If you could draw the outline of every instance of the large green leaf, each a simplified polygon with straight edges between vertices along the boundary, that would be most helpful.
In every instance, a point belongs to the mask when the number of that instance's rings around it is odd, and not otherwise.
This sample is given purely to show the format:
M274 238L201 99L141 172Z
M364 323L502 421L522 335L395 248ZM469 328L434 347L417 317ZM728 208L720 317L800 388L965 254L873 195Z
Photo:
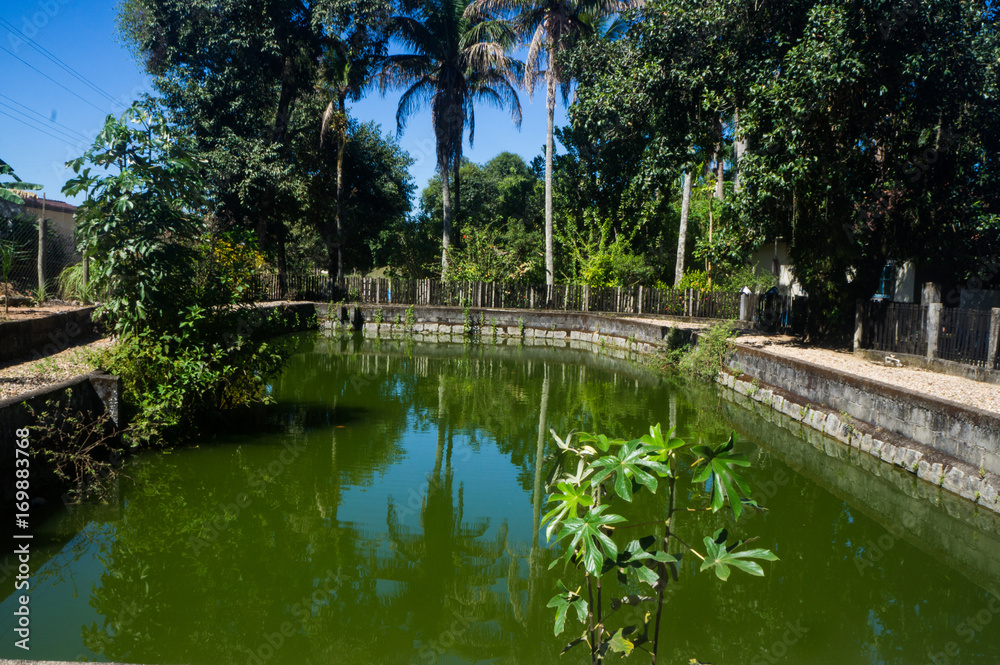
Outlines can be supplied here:
M740 496L749 497L750 488L737 472L735 467L747 467L750 463L739 453L733 453L735 435L731 435L727 443L717 448L706 445L693 446L691 451L698 458L693 466L697 469L693 481L697 483L711 480L711 507L714 513L722 508L728 500L734 514L734 518L738 519L742 511Z
M618 553L617 545L600 529L626 520L618 514L603 514L608 505L592 506L581 518L567 519L557 538L558 542L572 535L572 540L564 555L568 561L578 551L585 569L592 575L599 575L604 557L615 559Z
M665 435L662 431L661 425L658 423L650 428L649 434L643 436L640 440L645 445L647 453L653 456L654 459L661 462L665 462L669 457L669 453L684 446L686 442L673 436L674 428L670 428Z
M630 655L635 648L635 644L624 636L624 627L615 632L607 644L609 649L614 652L621 653L623 658Z
M706 548L705 558L699 570L704 571L714 567L717 577L725 582L730 574L730 566L756 576L763 576L764 572L760 564L753 560L777 561L778 559L773 553L765 549L754 549L737 552L731 551L724 540L706 536L704 540Z
M549 540L566 518L577 518L579 508L587 508L593 504L593 499L589 492L589 486L572 484L568 482L559 482L557 486L560 493L554 493L548 501L557 503L542 519L542 524L547 524L546 535Z
M582 622L586 620L588 611L588 603L579 593L579 588L576 590L569 590L560 579L556 584L562 592L551 598L547 605L550 608L556 608L556 615L554 625L554 634L559 635L564 630L567 613L571 608L575 610L578 620Z
M591 480L592 484L599 484L609 477L613 476L615 493L630 503L632 499L632 479L641 484L655 494L657 487L657 479L648 471L654 471L662 475L669 475L669 469L664 465L647 454L644 444L639 440L633 440L625 444L617 455L604 456L591 463L591 468L595 470L595 474Z

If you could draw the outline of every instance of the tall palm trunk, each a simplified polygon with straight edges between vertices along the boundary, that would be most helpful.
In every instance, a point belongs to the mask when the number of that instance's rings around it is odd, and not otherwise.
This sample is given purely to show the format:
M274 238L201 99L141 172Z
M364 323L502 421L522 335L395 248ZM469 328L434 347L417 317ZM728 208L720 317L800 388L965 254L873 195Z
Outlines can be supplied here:
M439 167L442 180L443 214L442 269L442 279L445 279L449 265L449 259L448 254L451 242L452 220L452 209L448 165L445 161Z
M546 74L547 94L546 104L547 108L546 163L545 180L545 245L546 285L554 285L554 257L553 234L553 154L554 132L554 120L556 84L554 64L555 57L553 49L549 48L548 63Z
M677 288L683 277L686 246L686 237L692 190L692 173L689 171L684 174L682 201L676 261L674 287Z
M734 166L733 171L734 193L739 192L742 186L740 171L743 154L746 152L746 141L742 134L739 118L739 112L737 108L734 112Z
M341 95L339 101L337 170L335 227L336 237L336 277L339 281L343 276L342 237L342 220L343 208L342 204L343 192L343 171L344 155L346 144L346 114L345 97Z

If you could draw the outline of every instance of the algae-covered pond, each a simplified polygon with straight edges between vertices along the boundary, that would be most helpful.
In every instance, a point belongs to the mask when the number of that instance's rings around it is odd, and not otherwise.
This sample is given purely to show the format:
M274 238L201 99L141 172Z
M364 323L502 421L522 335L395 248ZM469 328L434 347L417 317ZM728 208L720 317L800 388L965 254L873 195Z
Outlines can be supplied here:
M688 663L691 658L718 665L801 663L833 665L1000 662L1000 540L996 518L948 496L917 486L915 478L815 440L810 441L722 399L717 390L657 376L637 366L586 351L451 344L431 345L311 338L272 387L276 404L250 413L235 428L188 448L136 458L107 504L60 512L35 529L31 652L16 649L11 616L16 604L11 575L4 576L0 657L163 664L492 663L586 662L583 650L557 656L579 624L555 638L548 603L562 569L548 570L555 553L536 526L544 507L538 461L553 446L547 427L562 433L577 428L625 437L640 436L653 422L676 424L678 436L718 443L736 431L738 446L753 463L747 474L764 511L734 524L724 515L694 513L680 528L695 543L721 525L774 551L781 561L765 565L764 579L734 574L726 584L686 560L668 593L659 663ZM665 507L651 500L637 509L656 520Z

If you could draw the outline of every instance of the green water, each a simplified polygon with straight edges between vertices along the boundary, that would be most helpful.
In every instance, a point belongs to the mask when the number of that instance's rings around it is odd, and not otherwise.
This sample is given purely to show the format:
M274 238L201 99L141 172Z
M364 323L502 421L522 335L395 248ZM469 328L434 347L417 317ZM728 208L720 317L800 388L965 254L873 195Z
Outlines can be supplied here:
M945 495L912 497L926 491L910 475L880 466L837 448L806 440L724 400L714 390L663 379L630 364L580 351L455 345L421 346L318 338L307 345L272 388L276 404L247 416L230 431L188 449L141 457L129 466L110 503L60 513L35 530L31 652L14 648L12 580L4 574L0 657L102 660L155 664L490 663L575 663L587 660L583 651L557 654L580 625L555 638L548 603L561 570L547 570L554 554L536 528L541 499L537 474L540 422L563 433L575 427L621 436L640 435L653 422L676 423L680 436L719 442L736 429L739 446L754 464L748 475L767 511L733 526L723 517L698 514L680 529L689 543L725 524L735 536L755 535L781 558L760 578L735 575L725 584L687 560L668 591L660 663L688 663L689 657L720 665L779 663L853 664L1000 663L1000 600L1000 543L997 520ZM663 514L663 504L654 500L638 508L652 520Z

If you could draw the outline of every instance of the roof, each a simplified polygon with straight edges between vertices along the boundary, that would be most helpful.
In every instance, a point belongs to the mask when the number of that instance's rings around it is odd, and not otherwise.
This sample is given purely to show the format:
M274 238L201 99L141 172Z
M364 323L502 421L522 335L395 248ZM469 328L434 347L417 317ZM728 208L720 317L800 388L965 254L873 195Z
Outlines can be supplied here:
M23 207L27 209L36 209L40 210L43 206L43 199L39 198L38 195L32 192L12 190L15 194L21 197L24 201ZM64 212L72 214L76 211L76 206L61 201L51 200L45 200L44 205L47 212Z

